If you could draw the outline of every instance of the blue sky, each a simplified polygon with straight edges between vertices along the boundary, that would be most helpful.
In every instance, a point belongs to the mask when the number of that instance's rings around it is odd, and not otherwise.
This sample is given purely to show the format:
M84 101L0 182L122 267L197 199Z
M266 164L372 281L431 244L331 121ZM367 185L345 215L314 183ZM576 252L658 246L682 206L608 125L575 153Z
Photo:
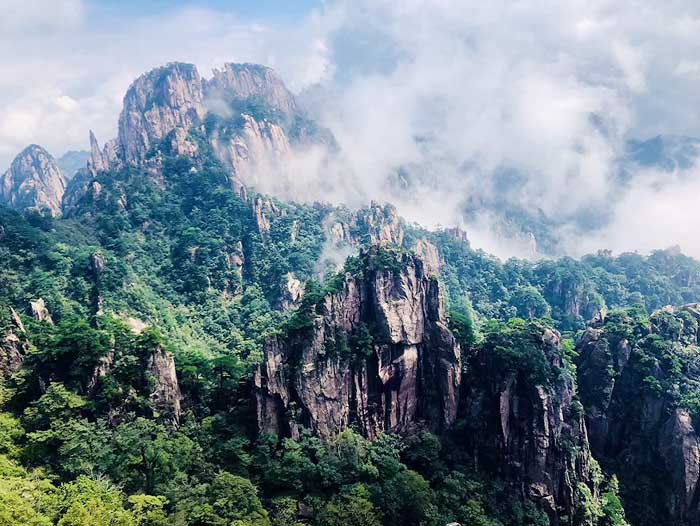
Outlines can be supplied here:
M252 19L269 20L297 20L303 18L312 8L321 6L322 0L179 0L150 0L146 1L132 0L91 0L91 6L95 9L106 9L124 16L131 15L148 15L178 8L196 6L234 13L240 16Z

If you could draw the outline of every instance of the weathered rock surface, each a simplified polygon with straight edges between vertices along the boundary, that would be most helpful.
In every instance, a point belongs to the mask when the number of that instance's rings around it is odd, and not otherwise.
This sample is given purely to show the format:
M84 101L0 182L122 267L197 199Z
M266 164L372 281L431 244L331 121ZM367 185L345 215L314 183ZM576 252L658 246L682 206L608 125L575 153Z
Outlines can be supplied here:
M149 357L147 365L147 371L152 377L154 381L153 390L150 396L151 401L155 409L166 419L176 424L179 422L181 414L181 394L177 378L174 358L172 354L158 346Z
M36 300L30 301L30 308L31 314L34 319L38 321L47 322L53 325L53 320L49 311L43 298L39 298Z
M478 467L502 478L513 485L514 490L536 502L548 514L552 525L574 523L577 483L586 483L594 487L591 470L592 462L583 415L576 408L574 380L565 372L560 343L560 335L552 329L533 326L527 341L529 357L525 357L518 363L503 359L496 347L504 343L489 341L469 360L463 386L462 408L460 412L466 426L462 436ZM541 370L547 370L546 378L538 375L533 366L535 361L541 364Z
M26 339L26 332L23 324L17 312L11 308L10 311L11 319L10 317L11 325L0 339L0 379L6 379L21 368L29 345Z
M232 183L235 189L242 185L251 186L258 186L261 182L261 177L269 177L270 173L281 169L285 159L291 152L290 140L281 126L267 120L258 121L248 114L241 114L241 121L233 134L227 129L216 129L211 132L209 139L213 149L223 163L231 169L235 177Z
M407 432L423 421L430 429L439 430L449 427L456 417L461 377L461 353L458 345L446 326L442 292L437 281L427 277L421 260L411 255L403 255L395 268L383 268L374 264L375 250L361 256L366 266L361 276L346 274L339 290L326 296L309 316L308 326L285 337L273 338L265 347L265 360L255 377L258 418L261 431L294 436L301 424L323 437L329 437L354 424L369 438L380 432Z
M402 246L404 235L404 229L402 221L393 205L388 204L382 205L376 202L372 201L368 208L361 209L356 213L354 218L355 228L363 232L366 232L371 245L391 245Z
M66 189L67 181L66 177L58 166L54 158L44 149L37 145L30 145L14 159L9 169L0 178L0 197L7 206L19 210L41 210L46 211L55 217L61 215L61 202Z
M282 81L271 68L255 64L241 64L227 63L221 70L215 69L211 79L204 81L204 92L207 99L217 99L224 102L230 102L234 100L253 100L266 106L273 111L277 111L290 118L299 110L292 94L288 90Z
M285 277L285 282L284 280L280 302L280 308L283 310L289 310L298 306L304 295L304 284L297 278L293 272L288 272Z
M186 130L199 123L206 113L203 101L202 81L195 66L190 64L172 63L153 70L139 77L129 88L124 99L124 106L119 119L119 143L124 161L129 164L137 164L142 161L152 146L160 142L174 129L179 128Z
M413 252L423 260L427 272L432 275L438 275L444 263L437 247L432 243L424 239L417 240L412 248Z
M591 439L592 451L603 467L619 476L622 495L630 521L641 526L660 524L689 526L700 523L700 415L690 402L700 380L696 363L700 361L698 329L700 322L700 305L688 305L679 309L665 308L652 315L650 325L632 323L629 317L619 313L598 322L598 326L587 329L577 344L579 385Z
M140 166L146 174L162 178L163 153L198 158L204 142L230 171L230 183L236 193L245 199L245 186L259 186L269 190L271 173L279 179L281 187L291 184L285 177L294 177L289 169L296 148L335 144L329 132L319 128L306 117L283 82L270 68L252 64L226 64L222 70L215 70L211 79L202 79L195 65L175 62L149 71L134 81L127 91L119 121L118 138L109 141L101 148L94 134L90 131L90 154L85 168L76 172L63 200L63 210L70 215L83 200L100 193L98 174L120 169L126 166ZM60 211L62 192L55 208Z

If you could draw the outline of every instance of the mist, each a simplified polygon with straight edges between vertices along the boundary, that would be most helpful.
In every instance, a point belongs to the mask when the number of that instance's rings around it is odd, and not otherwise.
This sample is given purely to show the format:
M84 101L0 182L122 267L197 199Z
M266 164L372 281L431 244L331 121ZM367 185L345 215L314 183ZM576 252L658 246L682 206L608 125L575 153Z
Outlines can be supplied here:
M97 4L72 0L59 9L47 2L47 10L29 9L11 1L5 9L0 47L6 50L0 84L0 109L6 117L0 125L0 160L4 166L28 142L38 142L56 154L86 147L87 129L94 128L102 141L114 137L121 98L131 80L148 68L175 60L195 62L203 75L227 61L263 63L275 68L316 120L334 134L340 153L312 147L297 151L282 166L269 162L256 179L256 189L300 201L326 201L356 207L374 200L393 202L407 219L429 227L459 225L467 229L473 244L503 257L531 257L532 249L528 236L504 238L493 210L512 205L553 220L560 252L576 255L602 248L644 252L677 244L687 253L700 258L700 230L692 205L700 183L697 166L671 176L666 172L637 170L631 184L619 182L619 165L627 140L669 133L700 136L700 38L700 5L690 1L642 5L634 1L534 0L526 3L435 0L431 2L326 1L294 23L239 16L236 12L184 6L153 17L128 15L107 25ZM480 213L467 217L464 207L473 202L491 204ZM78 57L70 51L78 46L87 50ZM29 25L42 31L20 31Z

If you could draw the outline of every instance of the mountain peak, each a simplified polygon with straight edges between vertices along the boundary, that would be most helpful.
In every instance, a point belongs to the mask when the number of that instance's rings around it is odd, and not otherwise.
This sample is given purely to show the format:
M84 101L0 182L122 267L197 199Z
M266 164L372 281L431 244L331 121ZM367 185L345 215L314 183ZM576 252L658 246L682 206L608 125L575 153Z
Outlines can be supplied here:
M136 163L143 159L151 147L162 139L172 130L179 127L187 129L200 121L206 113L203 103L202 82L196 67L191 64L173 62L162 67L156 68L140 76L131 84L124 98L124 106L119 119L119 142L124 160L128 163Z
M246 63L226 63L222 69L214 69L212 78L204 83L206 96L210 98L216 98L245 100L253 98L266 105L271 109L276 110L287 116L293 115L297 110L297 105L294 97L274 70L268 67L256 64Z
M53 216L60 216L61 202L66 186L66 178L54 158L42 146L32 143L16 156L10 167L0 178L0 197L4 203L13 208L20 210L34 209L46 210Z

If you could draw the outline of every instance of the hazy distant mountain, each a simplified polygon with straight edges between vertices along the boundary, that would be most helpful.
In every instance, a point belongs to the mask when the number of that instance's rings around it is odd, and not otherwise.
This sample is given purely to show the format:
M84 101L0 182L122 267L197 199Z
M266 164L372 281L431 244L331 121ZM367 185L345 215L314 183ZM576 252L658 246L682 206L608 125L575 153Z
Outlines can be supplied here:
M70 150L57 159L56 160L59 167L67 177L67 179L71 179L78 170L85 167L87 161L91 152L82 150L78 151Z

